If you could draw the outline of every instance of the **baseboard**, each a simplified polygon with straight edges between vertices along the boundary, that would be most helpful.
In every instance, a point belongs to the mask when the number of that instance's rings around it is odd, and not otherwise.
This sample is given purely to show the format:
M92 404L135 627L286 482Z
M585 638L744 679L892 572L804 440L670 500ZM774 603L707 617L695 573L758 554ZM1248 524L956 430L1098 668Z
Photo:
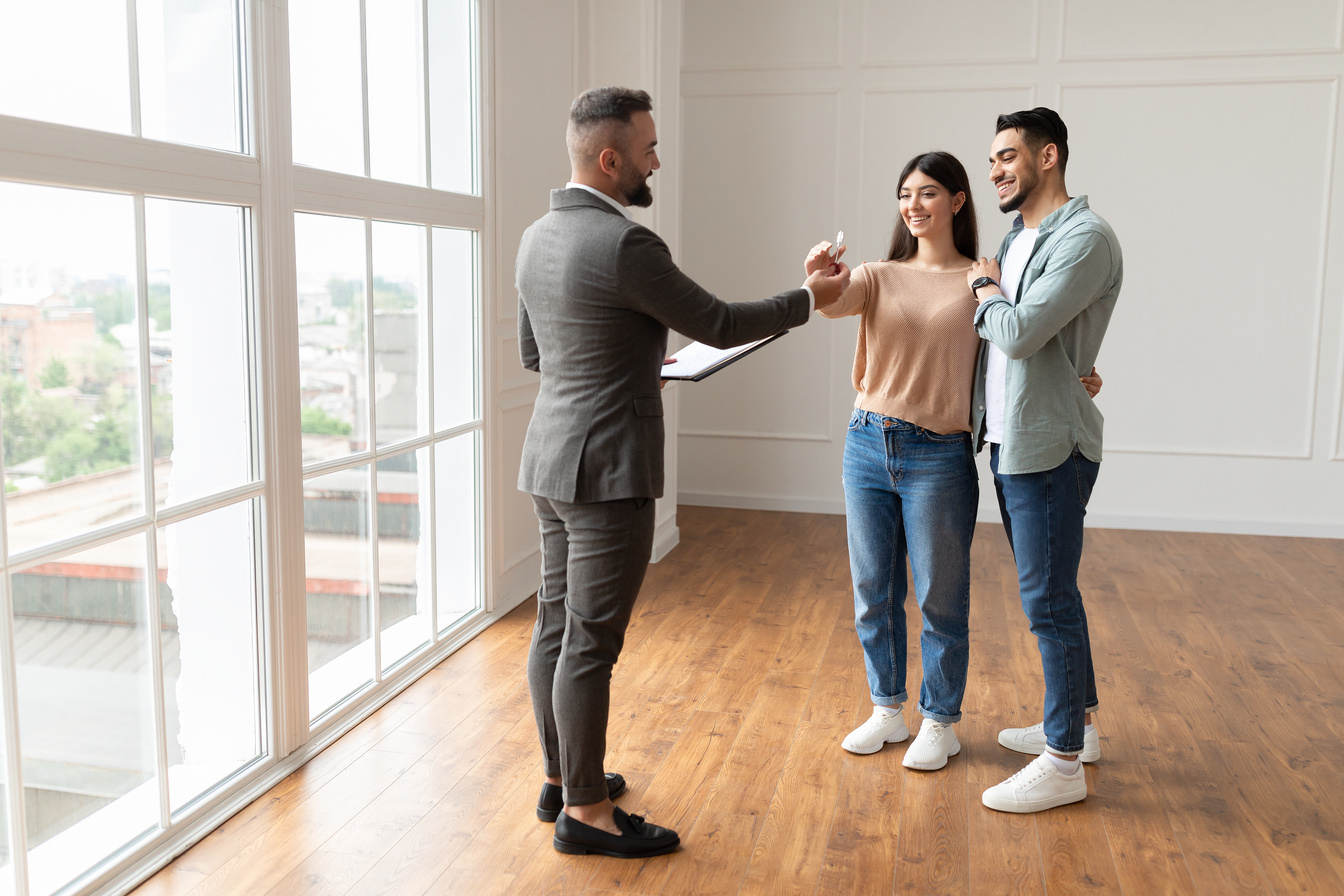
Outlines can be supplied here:
M1091 512L1087 515L1086 524L1089 528L1104 528L1265 536L1344 539L1344 524L1279 521L1171 517ZM685 505L786 512L845 514L843 500L829 500L734 494L681 492L677 503ZM997 508L981 506L976 521L983 523L999 523L1000 519Z
M1344 539L1344 524L1287 522L1277 521L1163 517L1123 514L1089 513L1085 524L1090 528L1104 528L1221 534L1252 535L1275 537L1318 538ZM982 511L978 519L982 522L999 522L999 515L997 509L989 513Z
M843 500L796 498L752 495L678 492L678 504L683 505L788 512L819 513L837 515L844 515L845 509Z

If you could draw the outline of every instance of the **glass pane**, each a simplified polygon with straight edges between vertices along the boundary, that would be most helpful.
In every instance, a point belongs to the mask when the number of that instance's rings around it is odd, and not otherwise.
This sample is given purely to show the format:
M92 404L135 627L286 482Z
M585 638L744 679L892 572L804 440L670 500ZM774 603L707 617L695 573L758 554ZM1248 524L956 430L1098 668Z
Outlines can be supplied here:
M120 133L131 133L131 119L127 7L121 0L46 0L35 2L14 1L0 4L0 113Z
M314 461L342 456L368 446L367 342L365 304L365 224L364 220L297 213L295 222L299 319L299 351L304 461Z
M371 634L371 549L369 528L370 466L365 465L311 479L305 483L304 496L310 718L315 718L373 679L374 667Z
M135 296L137 291L134 205L128 196L0 182L0 343L3 353L0 387L6 490L12 494L7 507L10 553L23 551L144 513L144 488L140 466L139 333Z
M241 130L238 9L234 0L137 0L137 24L142 136L232 151L241 151Z
M365 175L359 0L289 0L289 21L293 151L294 163L357 175Z
M146 535L139 534L12 574L21 750L30 875L34 894L51 892L158 824L159 806L146 578Z
M426 364L422 360L427 354L422 323L425 313L425 227L382 222L373 222L373 296L377 442L383 444L428 432L426 403L423 399Z
M431 589L428 527L420 509L430 507L428 492L428 448L387 458L378 462L378 535L380 624L382 632L381 658L384 670L389 668L429 641L431 633L430 612Z
M373 178L424 186L424 121L422 43L420 23L421 0L379 0L366 6L370 172Z
M441 631L445 631L460 618L480 606L480 591L478 575L479 529L476 509L477 459L477 433L472 432L435 445L436 531L438 624Z
M476 139L474 68L472 49L474 34L471 0L429 0L428 13L431 160L432 186L436 189L465 193L476 193L474 166Z
M244 211L236 207L151 199L145 202L146 221L148 300L151 333L150 356L151 421L156 479L167 486L157 490L156 505L178 504L241 485L252 479L247 340L247 298L244 262Z
M243 502L165 527L158 534L159 591L160 595L170 801L174 813L263 753L260 715L256 609L257 605L259 501Z
M434 280L433 284L435 385L434 428L440 431L474 420L477 416L476 393L476 314L474 266L475 240L472 231L433 228Z

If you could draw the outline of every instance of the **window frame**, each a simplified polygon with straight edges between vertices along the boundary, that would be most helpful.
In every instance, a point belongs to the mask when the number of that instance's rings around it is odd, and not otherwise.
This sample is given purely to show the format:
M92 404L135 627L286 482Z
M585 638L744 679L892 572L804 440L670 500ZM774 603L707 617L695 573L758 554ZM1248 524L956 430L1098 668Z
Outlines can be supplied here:
M484 312L494 294L495 217L493 181L492 64L493 2L472 0L476 196L308 168L291 162L288 10L285 0L238 0L243 154L0 115L0 180L128 194L136 201L140 282L136 286L143 330L147 285L144 279L143 209L145 197L211 202L243 207L250 226L246 243L252 267L247 281L254 313L252 384L260 450L256 483L163 511L148 507L143 520L62 542L61 546L108 541L131 530L144 531L253 494L262 498L257 629L264 756L197 800L196 810L177 821L163 805L163 826L82 875L61 893L119 893L152 873L317 754L494 621L493 532L487 508L494 506L493 315ZM380 448L370 439L369 462L385 451L432 449L452 436L475 439L478 609L442 633L435 617L428 645L310 724L308 690L303 484L316 470L304 472L301 450L294 213L311 212L473 231L476 235L474 333L477 415L472 422ZM11 836L10 877L17 893L28 892L26 841L23 801L11 796L22 779L16 657L8 649L0 665L0 711L4 718L3 772ZM13 644L14 630L7 558L0 557L6 573L0 583L0 644ZM162 662L155 647L156 736L163 737ZM135 54L130 61L133 109L139 108ZM422 38L428 40L424 23L430 0L421 0ZM432 183L432 159L426 158L426 183ZM151 599L151 623L158 621L157 602ZM0 539L6 522L0 501Z

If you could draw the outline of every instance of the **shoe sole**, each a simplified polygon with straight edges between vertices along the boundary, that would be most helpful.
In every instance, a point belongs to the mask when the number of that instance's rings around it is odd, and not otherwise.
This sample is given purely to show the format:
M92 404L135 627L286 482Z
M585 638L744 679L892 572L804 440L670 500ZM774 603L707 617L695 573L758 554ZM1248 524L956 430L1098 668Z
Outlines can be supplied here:
M998 811L1019 814L1029 814L1086 800L1086 793L1079 795L1063 795L1046 800L1027 803L1014 800L1001 800L986 793L982 795L982 802L986 807Z
M553 846L559 852L571 855L584 855L593 854L619 858L636 859L647 858L666 854L675 851L680 843L679 836L670 843L640 851L630 852L611 850L600 847L566 841L553 837Z
M893 739L886 739L882 741L876 746L871 749L862 749L846 745L842 740L841 748L856 755L870 755L879 751L887 744L901 743L909 739L910 734L908 728L900 737Z
M1034 744L1023 744L1005 736L1001 733L998 739L1000 745L1015 752L1027 755L1041 755L1044 751L1044 746L1038 746ZM1094 763L1100 759L1101 753L1099 743L1096 748L1090 750L1086 748L1079 754L1079 759L1084 763Z
M547 823L554 823L557 819L561 810L549 810L538 806L536 811L538 819ZM620 787L613 792L609 793L608 798L613 800L621 795L626 791L628 783L623 780Z
M948 759L959 754L961 745L958 741L955 747L944 756L941 763L937 764L923 764L910 761L908 751L902 762L903 766L915 770L930 771L942 769L947 765Z

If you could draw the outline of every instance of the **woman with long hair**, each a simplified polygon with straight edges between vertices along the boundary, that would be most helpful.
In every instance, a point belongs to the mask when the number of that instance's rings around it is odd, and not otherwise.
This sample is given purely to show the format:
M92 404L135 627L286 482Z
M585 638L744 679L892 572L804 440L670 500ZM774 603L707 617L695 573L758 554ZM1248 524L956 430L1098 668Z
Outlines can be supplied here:
M907 768L926 770L940 769L961 749L952 724L960 719L968 669L969 555L979 498L973 434L979 429L984 410L973 407L973 380L982 343L971 325L976 305L965 276L978 254L978 230L968 178L961 163L947 152L921 153L907 163L898 180L899 212L886 261L860 264L841 300L819 312L828 317L861 316L852 380L858 393L846 436L843 475L856 622L874 709L871 717L842 741L844 750L866 755L910 736L900 709L906 699L906 560L908 556L923 623L921 646L923 673L919 705L924 722L902 761ZM837 261L844 248L821 242L808 256L808 273ZM1100 380L1084 378L1093 395Z

